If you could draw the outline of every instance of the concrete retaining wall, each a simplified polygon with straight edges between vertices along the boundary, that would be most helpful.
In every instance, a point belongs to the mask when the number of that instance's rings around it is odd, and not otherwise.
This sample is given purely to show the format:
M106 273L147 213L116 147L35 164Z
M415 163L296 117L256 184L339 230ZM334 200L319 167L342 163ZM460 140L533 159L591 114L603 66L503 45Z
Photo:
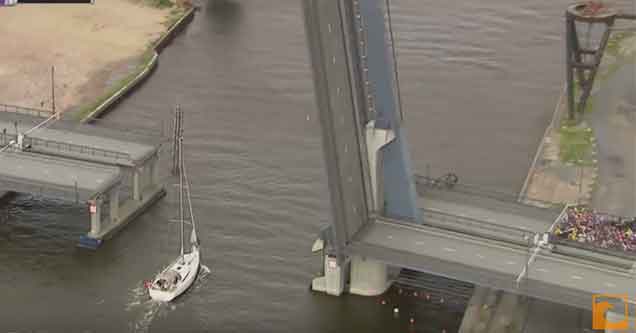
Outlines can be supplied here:
M528 173L521 190L517 201L523 202L527 197L527 193L529 184L534 175L537 165L539 159L543 156L546 143L546 139L550 136L551 131L560 124L561 117L562 111L565 106L565 99L567 95L566 85L565 84L560 95L551 120L545 131L532 162Z
M120 89L111 94L106 100L89 113L80 119L80 123L88 123L98 118L112 109L112 107L137 88L152 74L158 63L158 56L173 39L193 20L196 8L192 7L185 12L183 16L170 27L154 44L154 54L150 60L143 67L137 76L130 82Z

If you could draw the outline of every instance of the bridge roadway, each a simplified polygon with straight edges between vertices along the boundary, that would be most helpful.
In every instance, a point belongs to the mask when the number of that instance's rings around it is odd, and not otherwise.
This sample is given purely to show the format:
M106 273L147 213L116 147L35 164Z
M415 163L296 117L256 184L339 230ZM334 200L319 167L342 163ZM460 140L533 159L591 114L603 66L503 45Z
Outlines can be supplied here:
M544 249L539 252L520 285L516 285L516 279L523 270L531 254L531 247L523 237L538 232L546 232L562 212L562 209L544 209L522 205L515 202L466 194L459 191L427 190L420 203L425 224L421 225L380 217L375 218L355 235L354 239L345 250L348 255L360 255L376 259L391 265L429 273L559 303L587 309L591 308L593 293L627 294L632 304L636 304L636 292L632 289L636 281L633 271L634 258L618 254L614 256L607 253L558 244L551 250Z
M121 173L119 168L81 161L77 161L47 156L43 156L21 152L6 151L0 154L0 188L4 191L9 190L17 192L36 193L47 196L65 199L71 201L75 200L83 202L95 198L100 194L106 193L121 182Z
M524 267L529 255L527 248L509 243L495 241L463 233L447 231L439 228L402 223L384 218L380 218L367 226L357 235L355 241L346 248L347 253L360 255L376 259L388 264L429 273L511 292L523 294L561 304L590 309L593 293L626 294L634 301L633 285L636 280L629 270L587 260L542 251L530 267L527 278L517 288L515 280Z
M79 125L73 121L63 119L50 122L34 130L30 130L43 122L49 114L34 115L21 113L20 109L16 108L15 112L0 112L0 146L4 146L13 140L17 142L17 132L25 134L23 146L29 147L22 152L0 153L3 162L0 171L0 190L33 193L65 199L86 201L107 194L109 190L124 182L129 174L133 175L133 195L137 201L141 200L147 187L156 192L154 185L158 151L162 141L157 132L153 135L138 133L136 129L129 131L91 125Z
M86 125L78 125L74 122L66 120L58 120L47 126L38 129L26 135L25 144L31 146L31 152L83 160L100 163L104 163L128 167L140 165L156 154L161 140L151 140L149 136L136 135L130 131ZM15 113L0 112L0 145L17 138L14 122L17 123L18 131L24 133L45 119L44 118ZM6 135L1 134L6 128Z

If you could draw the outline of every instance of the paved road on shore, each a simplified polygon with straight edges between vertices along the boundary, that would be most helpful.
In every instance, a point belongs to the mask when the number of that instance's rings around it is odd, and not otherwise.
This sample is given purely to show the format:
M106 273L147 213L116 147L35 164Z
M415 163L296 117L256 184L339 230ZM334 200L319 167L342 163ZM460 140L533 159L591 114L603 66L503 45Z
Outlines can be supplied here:
M636 216L636 99L633 92L636 86L634 72L636 65L624 65L613 75L600 83L598 91L594 96L594 111L586 117L594 129L598 144L599 176L599 187L593 194L593 205L598 210L622 216Z

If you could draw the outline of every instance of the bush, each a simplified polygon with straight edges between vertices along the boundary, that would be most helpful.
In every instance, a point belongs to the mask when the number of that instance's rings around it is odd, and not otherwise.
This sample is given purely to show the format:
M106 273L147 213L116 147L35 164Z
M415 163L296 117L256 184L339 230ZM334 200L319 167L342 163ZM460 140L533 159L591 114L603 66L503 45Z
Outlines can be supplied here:
M173 4L171 0L146 0L146 3L151 6L158 8L169 8L173 6Z

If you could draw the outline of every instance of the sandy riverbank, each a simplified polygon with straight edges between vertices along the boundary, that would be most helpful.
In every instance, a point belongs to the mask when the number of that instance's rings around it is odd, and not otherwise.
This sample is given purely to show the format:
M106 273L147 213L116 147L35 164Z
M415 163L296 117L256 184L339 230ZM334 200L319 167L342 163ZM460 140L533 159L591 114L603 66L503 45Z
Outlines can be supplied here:
M97 1L96 5L20 5L13 7L0 8L0 43L2 51L0 58L0 103L31 107L51 109L51 89L50 72L51 66L55 65L56 95L56 105L59 110L65 110L95 99L107 90L107 86L133 69L139 57L166 29L165 23L170 17L171 9L161 9L140 5L133 0Z

